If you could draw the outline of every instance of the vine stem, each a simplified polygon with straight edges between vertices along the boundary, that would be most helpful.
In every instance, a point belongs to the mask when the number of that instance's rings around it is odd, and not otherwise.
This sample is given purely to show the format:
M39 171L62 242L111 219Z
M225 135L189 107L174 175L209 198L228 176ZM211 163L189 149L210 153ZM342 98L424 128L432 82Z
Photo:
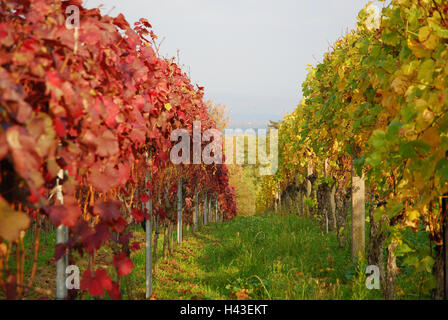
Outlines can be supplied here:
M36 234L35 238L34 253L33 263L30 277L27 286L29 287L33 286L32 285L36 274L38 258L40 242L40 235L41 229L40 220L41 220L39 215L38 217Z

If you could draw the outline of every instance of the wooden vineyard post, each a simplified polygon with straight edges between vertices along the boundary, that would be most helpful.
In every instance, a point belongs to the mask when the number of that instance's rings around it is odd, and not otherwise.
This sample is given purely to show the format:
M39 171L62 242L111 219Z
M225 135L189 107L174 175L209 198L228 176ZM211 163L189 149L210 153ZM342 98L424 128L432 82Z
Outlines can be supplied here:
M193 220L193 232L197 232L198 230L198 224L199 206L199 193L196 193L195 206L195 208Z
M298 203L299 201L298 206L299 216L303 216L304 214L304 209L303 211L304 206L304 202L303 191L301 187L300 190L298 194L298 199L299 197Z
M207 225L208 224L207 213L208 197L207 193L205 196L204 205L204 225Z
M336 208L335 196L336 190L336 183L329 184L327 180L327 186L326 193L327 191L326 200L329 202L326 211L326 215L327 223L326 221L327 229L327 234L329 230L337 231ZM326 179L331 177L330 170L329 159L327 158L324 163L324 176ZM331 226L329 224L331 220Z
M64 235L64 242L67 243L68 243L69 239L69 229L70 228L66 227L64 229L65 234ZM69 265L69 253L67 249L65 256L65 263L66 269ZM65 293L68 294L68 292ZM67 292L67 289L66 290Z
M310 178L313 174L313 167L311 163L308 163L307 170L306 189L306 198L309 199L311 198L312 194L312 183L310 179ZM307 217L310 217L311 215L311 209L309 206L309 204L307 204L306 207L306 212Z
M278 212L281 212L282 208L282 195L280 182L279 181L277 188L278 188L277 195L278 202L277 207Z
M178 184L177 197L178 195L177 212L177 240L178 244L181 244L182 242L182 230L183 232L182 225L182 178L179 178Z
M274 212L277 213L278 211L278 191L275 191L274 206Z
M208 222L213 222L212 219L213 221L213 216L211 211L211 207L212 199L211 196L208 202L208 220L211 220Z
M150 190L148 187L150 195L149 200L146 204L146 208L148 212L149 217L147 217L146 222L146 245L145 249L146 257L145 271L146 279L145 287L146 295L146 299L150 298L152 294L152 195ZM146 174L146 185L151 182L151 173Z
M215 202L215 222L217 223L219 222L218 217L218 197L217 195Z
M200 198L198 198L198 229L199 231L199 226L202 225L203 225L203 204L201 204L199 203L200 199L199 201Z
M56 300L64 300L67 296L66 274L66 270L68 262L68 255L64 254L56 263ZM56 244L63 244L67 242L69 233L68 229L65 225L61 224L56 230ZM63 206L64 204L64 200L62 191L62 187L59 183L60 179L63 179L64 173L61 169L56 180L56 197Z
M210 210L209 208L210 216L210 222L213 222L211 223L215 222L215 219L214 214L212 210L213 197L211 197L210 200L209 206Z
M444 194L442 198L441 207L442 205L442 228L443 244L442 248L443 252L442 251L443 263L443 299L448 301L448 194ZM448 157L448 152L446 152L446 157Z
M357 175L352 159L352 227L352 258L359 258L364 255L365 251L365 186L364 173L361 178Z
M448 211L448 194L445 194L442 199L442 212L443 222L442 226L443 230L442 232L443 236L443 254L442 252L443 260L443 292L444 300L448 300L448 215L447 217Z
M67 265L66 264L67 260L64 254L56 263L56 300L63 300L67 297L66 276L66 269ZM56 244L61 244L65 243L67 231L66 232L67 227L61 224L57 229L56 236Z
M155 216L154 217L152 223L153 223L154 235L152 253L153 259L152 257L153 261L154 270L156 270L157 266L158 258L158 250L159 230L159 216L157 215Z
M209 212L208 217L209 223L213 223L213 213L211 209L212 208L211 205L212 201L213 203L213 199L211 195L208 202L208 214Z

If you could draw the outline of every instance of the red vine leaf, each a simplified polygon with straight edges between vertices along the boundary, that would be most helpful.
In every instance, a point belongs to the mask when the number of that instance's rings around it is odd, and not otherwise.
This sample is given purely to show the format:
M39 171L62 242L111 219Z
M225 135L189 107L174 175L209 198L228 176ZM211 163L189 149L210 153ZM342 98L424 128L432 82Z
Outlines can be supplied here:
M104 269L97 269L94 275L92 275L92 271L88 268L83 274L81 284L81 290L87 290L92 296L97 297L103 296L106 290L113 290L114 288L113 284L110 278Z
M113 260L112 264L116 267L118 275L119 276L124 276L129 275L134 267L134 264L130 258L126 256L127 255L123 252L114 257Z
M102 220L103 220L107 222L111 222L120 218L121 216L121 212L120 210L121 204L119 201L115 200L109 200L105 202L102 200L97 200L95 204L93 212L95 216L100 216Z

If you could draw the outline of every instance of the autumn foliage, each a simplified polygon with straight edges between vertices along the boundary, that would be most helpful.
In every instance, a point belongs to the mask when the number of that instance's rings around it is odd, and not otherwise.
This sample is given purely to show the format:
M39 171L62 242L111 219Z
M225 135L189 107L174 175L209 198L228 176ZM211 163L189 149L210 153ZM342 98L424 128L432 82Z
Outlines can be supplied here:
M443 287L448 285L448 279L442 270L447 270L448 262L445 252L447 247L448 137L448 98L447 83L448 5L446 1L427 1L393 0L384 7L376 22L369 5L359 13L357 28L340 39L316 66L310 66L307 78L303 85L303 100L293 113L286 115L280 126L279 169L278 175L264 179L258 202L261 208L272 207L282 199L285 204L291 193L297 201L300 212L314 212L326 230L333 230L340 236L347 227L345 223L350 202L351 174L365 175L368 203L370 230L370 241L367 254L371 265L382 266L386 287L382 282L385 298L395 298L394 281L399 272L394 257L405 257L403 264L421 274L428 274L425 290L434 290L434 297L439 298L447 294ZM410 231L428 235L423 249L405 238ZM333 198L333 208L324 207ZM383 253L387 253L388 264L384 260Z
M68 251L91 255L102 246L111 246L116 254L113 260L118 276L128 275L133 267L129 254L129 225L150 217L144 205L150 198L156 199L153 212L165 218L164 199L173 200L178 179L182 177L185 184L186 220L190 212L188 204L196 192L203 192L219 195L220 206L229 220L236 214L236 207L233 188L228 185L228 169L223 165L174 167L170 164L169 156L171 148L170 133L177 128L192 130L192 121L201 121L203 131L215 127L203 98L203 88L196 87L173 61L158 56L152 46L155 36L148 21L144 18L131 27L121 14L115 18L104 15L97 9L88 10L82 7L81 1L32 0L5 0L0 5L0 245L7 247L23 238L23 232L34 221L48 217L56 227L62 224L69 227L69 240L55 251L58 258ZM117 282L103 270L93 267L83 273L82 286L94 296L102 296L107 291L110 297L119 299L120 293ZM16 290L5 290L21 280L2 268L4 254L0 251L0 288L12 295ZM66 29L66 7L73 4L80 8L80 29ZM151 183L146 182L147 174L151 174Z

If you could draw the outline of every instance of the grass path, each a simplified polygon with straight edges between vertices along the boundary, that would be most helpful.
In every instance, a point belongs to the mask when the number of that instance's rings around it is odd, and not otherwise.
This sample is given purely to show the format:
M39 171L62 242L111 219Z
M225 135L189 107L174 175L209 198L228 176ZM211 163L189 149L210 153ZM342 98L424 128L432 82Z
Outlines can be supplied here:
M339 299L382 299L381 291L375 290L367 290L365 284L365 265L356 265L351 262L350 243L339 249L336 234L324 234L316 221L295 216L285 216L269 214L247 217L238 217L232 221L217 225L201 226L199 232L193 234L189 232L181 246L176 245L173 254L159 261L154 269L153 294L152 299L176 300L217 299L272 299L276 300ZM55 231L49 231L45 237L41 234L41 246L34 285L39 291L35 290L26 295L26 299L54 298L55 278L55 265L52 260L55 246ZM145 299L145 256L144 247L130 255L136 267L129 276L121 279L122 294L124 299ZM397 261L400 268L396 286L398 299L431 299L430 292L422 293L425 282L409 267L404 266L402 260L406 257L398 257ZM110 247L103 247L97 253L95 267L105 269L113 280L118 279L112 263L113 253ZM32 263L33 240L27 232L25 239L26 257L25 274L29 275ZM75 260L82 273L88 266L88 258L76 256ZM134 241L144 242L144 231L138 226L134 231ZM420 234L421 239L412 234L407 240L424 244L425 234ZM162 237L159 237L158 256L160 257L162 249ZM86 292L77 299L93 299ZM14 271L15 259L10 259L10 268Z
M174 254L158 263L153 284L153 299L319 299L350 299L352 295L352 288L354 268L350 261L350 252L348 248L338 248L333 234L324 235L313 221L293 216L258 215L251 217L239 217L228 223L203 227L198 233L187 236L182 246L176 246ZM144 271L145 263L144 249L134 253L132 257L136 267L131 277L136 287L136 298L144 299Z

